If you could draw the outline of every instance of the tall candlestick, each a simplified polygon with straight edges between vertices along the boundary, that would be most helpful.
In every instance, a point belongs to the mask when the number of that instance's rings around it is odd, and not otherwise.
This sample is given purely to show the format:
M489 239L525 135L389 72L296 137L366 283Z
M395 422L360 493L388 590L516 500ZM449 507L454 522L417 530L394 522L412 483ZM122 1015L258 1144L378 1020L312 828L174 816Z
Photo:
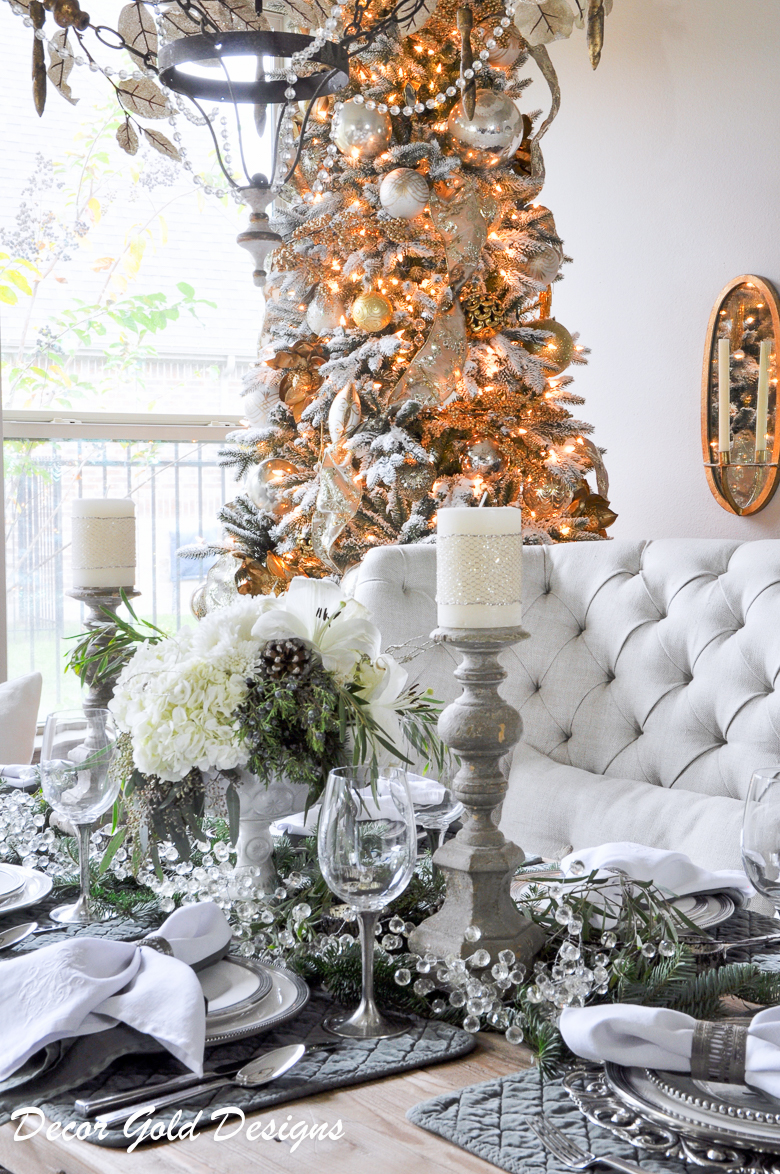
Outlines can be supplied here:
M452 507L439 510L437 517L437 589L438 623L441 628L512 628L521 625L522 520L520 510L514 507L470 508Z
M728 338L719 338L718 343L718 368L719 414L718 418L719 428L719 453L729 452L731 448L730 423L730 346Z
M771 341L765 338L760 344L759 373L757 395L757 400L755 434L755 444L756 454L766 454L767 446L768 399L769 377L769 358L771 347Z
M72 502L72 581L74 588L106 588L133 587L135 580L135 503L127 499L101 499L81 498Z

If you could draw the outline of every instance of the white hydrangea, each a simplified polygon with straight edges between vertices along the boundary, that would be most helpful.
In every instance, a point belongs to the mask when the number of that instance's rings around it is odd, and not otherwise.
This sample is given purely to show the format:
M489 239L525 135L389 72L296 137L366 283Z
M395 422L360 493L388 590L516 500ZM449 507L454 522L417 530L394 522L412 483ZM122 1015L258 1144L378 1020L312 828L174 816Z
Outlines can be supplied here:
M187 628L156 645L141 644L118 678L111 706L120 728L131 734L135 765L143 773L171 781L181 780L193 767L227 769L246 764L247 752L237 738L238 726L234 713L247 696L247 678L258 656L262 642L251 634L252 627L267 604L265 598L248 597L207 615L196 628Z

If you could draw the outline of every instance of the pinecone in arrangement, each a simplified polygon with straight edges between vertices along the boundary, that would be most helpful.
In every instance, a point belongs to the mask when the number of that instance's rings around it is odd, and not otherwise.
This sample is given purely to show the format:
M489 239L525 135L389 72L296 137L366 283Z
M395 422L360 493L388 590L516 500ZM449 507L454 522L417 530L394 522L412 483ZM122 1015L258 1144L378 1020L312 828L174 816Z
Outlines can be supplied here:
M278 680L290 676L303 680L311 670L313 659L312 652L302 640L294 638L269 641L261 651L257 675Z
M467 324L472 333L478 337L486 337L495 335L501 328L504 318L503 298L490 293L472 295L464 301L463 308Z

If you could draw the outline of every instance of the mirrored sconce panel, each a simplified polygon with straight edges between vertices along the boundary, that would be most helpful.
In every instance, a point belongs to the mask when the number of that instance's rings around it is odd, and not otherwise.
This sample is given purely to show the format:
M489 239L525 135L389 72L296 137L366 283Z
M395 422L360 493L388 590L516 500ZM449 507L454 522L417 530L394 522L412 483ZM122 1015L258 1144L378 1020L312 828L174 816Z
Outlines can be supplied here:
M728 284L720 294L710 317L705 348L702 384L702 440L705 469L711 491L723 509L741 516L754 514L766 506L777 489L780 451L780 431L777 426L777 348L780 343L780 298L771 283L755 275L741 275Z

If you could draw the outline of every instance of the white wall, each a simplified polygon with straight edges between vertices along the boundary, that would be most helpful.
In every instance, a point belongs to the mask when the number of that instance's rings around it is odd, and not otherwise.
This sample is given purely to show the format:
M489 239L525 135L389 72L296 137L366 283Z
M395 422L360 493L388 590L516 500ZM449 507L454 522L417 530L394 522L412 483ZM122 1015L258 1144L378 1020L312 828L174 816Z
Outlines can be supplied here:
M588 398L581 415L596 426L595 441L606 446L612 503L621 516L610 532L616 537L780 537L780 494L756 517L741 519L721 509L709 491L702 468L700 442L700 380L707 319L719 291L732 277L752 271L780 285L780 4L775 0L616 0L607 24L603 57L596 73L591 70L582 31L549 47L562 87L562 110L543 143L548 179L540 200L552 209L567 251L574 259L555 295L553 313L593 351L588 368L575 369L576 390ZM533 100L541 102L541 86L533 85Z

